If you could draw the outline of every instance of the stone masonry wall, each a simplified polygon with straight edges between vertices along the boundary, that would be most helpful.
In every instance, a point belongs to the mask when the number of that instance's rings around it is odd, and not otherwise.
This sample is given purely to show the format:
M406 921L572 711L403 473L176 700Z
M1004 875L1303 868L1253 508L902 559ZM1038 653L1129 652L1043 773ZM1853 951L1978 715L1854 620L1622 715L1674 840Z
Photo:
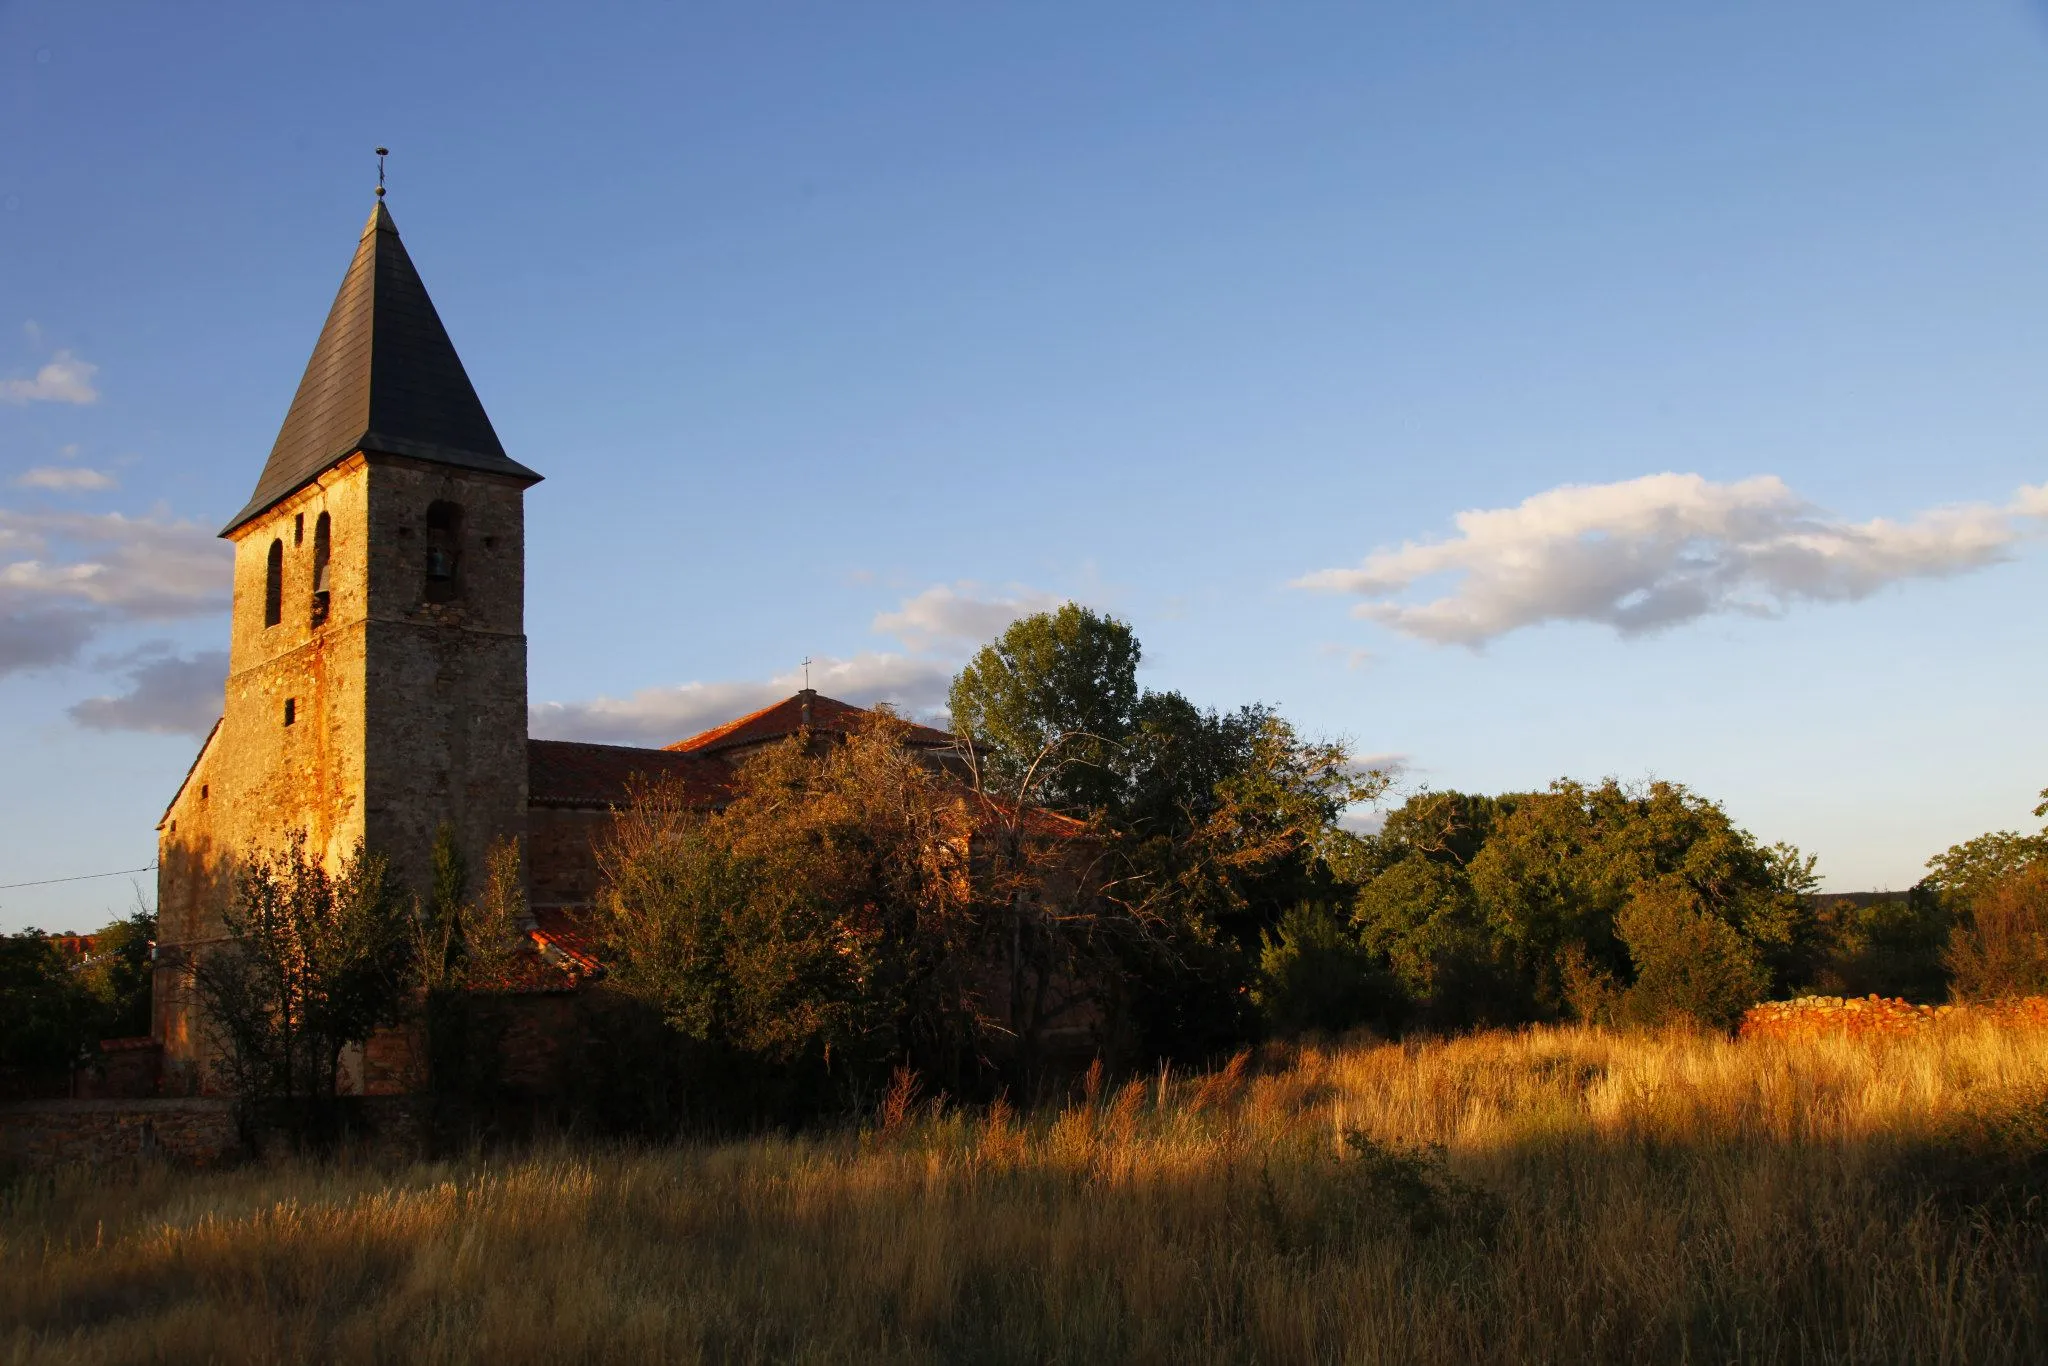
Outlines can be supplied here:
M220 912L231 893L235 865L251 853L277 851L294 830L306 836L309 852L334 867L364 835L363 748L368 609L369 467L359 455L342 462L236 534L229 672L222 720L159 827L159 947L154 981L153 1030L164 1045L164 1086L174 1094L197 1090L209 1079L209 1042L194 1017L190 965L221 937ZM326 619L316 625L313 610L314 560L319 518L324 512L330 524L329 598ZM282 548L281 620L265 625L267 563L273 542Z
M523 634L523 485L516 480L397 457L357 453L237 532L229 673L223 719L159 828L159 935L154 1030L164 1046L164 1088L173 1095L200 1090L210 1082L208 1041L195 1016L190 965L218 940L235 866L251 853L276 851L295 830L331 869L361 841L387 858L401 887L426 888L436 830L448 821L475 877L493 840L523 836L527 790L525 641ZM457 593L453 601L427 601L427 508L438 499L460 506ZM324 621L314 620L314 560L319 516L330 518L329 600ZM265 625L267 561L274 542L282 550L281 620Z
M239 1154L239 1138L231 1103L214 1099L180 1099L172 1100L60 1100L0 1106L0 1167L40 1171L71 1163L96 1166L151 1156L197 1166L213 1165Z
M609 834L614 816L610 808L532 806L528 812L527 856L531 905L536 910L590 907L595 901L600 879L596 848Z
M365 800L369 844L390 859L395 876L412 887L427 886L435 834L442 821L450 823L473 876L480 878L487 849L499 837L523 838L527 798L526 642L523 633L523 488L517 481L379 455L371 469L370 642L366 659ZM427 512L438 499L461 507L456 597L447 603L426 600Z

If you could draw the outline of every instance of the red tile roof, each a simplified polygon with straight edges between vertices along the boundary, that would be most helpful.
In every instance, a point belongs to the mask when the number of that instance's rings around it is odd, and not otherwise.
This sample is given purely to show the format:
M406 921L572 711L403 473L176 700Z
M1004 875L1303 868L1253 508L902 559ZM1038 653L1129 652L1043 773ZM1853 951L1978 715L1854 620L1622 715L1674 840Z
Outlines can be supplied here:
M543 955L582 975L602 975L603 967L597 953L597 941L585 918L559 909L540 909L535 912L536 925L530 935L543 951Z
M541 909L535 911L535 926L529 930L527 943L501 973L489 980L472 981L469 990L498 994L538 994L575 991L606 973L596 953L594 939L578 921L559 910Z
M688 800L714 806L722 804L728 795L733 774L731 767L717 757L632 747L529 739L529 802L538 805L610 807L624 803L634 781L679 781Z
M588 979L588 975L571 969L568 964L550 960L537 944L522 952L498 975L488 980L471 980L465 989L474 992L493 994L540 994L573 992L580 989Z
M670 752L708 755L734 748L763 743L796 734L806 728L826 734L843 734L873 714L870 710L812 692L801 692L760 710L665 747ZM948 748L955 742L951 734L926 726L911 724L904 742L914 748ZM804 712L808 702L808 721Z

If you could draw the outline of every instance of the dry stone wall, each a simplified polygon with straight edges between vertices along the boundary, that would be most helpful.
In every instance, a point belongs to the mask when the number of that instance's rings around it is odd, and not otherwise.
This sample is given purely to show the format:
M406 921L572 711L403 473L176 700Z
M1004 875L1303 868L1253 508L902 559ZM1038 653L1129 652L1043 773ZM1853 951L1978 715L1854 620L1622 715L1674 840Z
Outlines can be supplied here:
M1739 1028L1741 1037L1795 1039L1832 1035L1866 1036L1912 1034L1946 1023L1983 1022L2018 1028L2048 1028L2048 998L2031 997L1990 1004L1954 1005L1914 1004L1898 998L1882 998L1874 994L1863 998L1809 997L1760 1004L1747 1011Z
M0 1107L0 1168L43 1172L67 1164L102 1166L129 1160L154 1157L195 1166L215 1165L239 1154L240 1146L233 1108L226 1100L194 1098L147 1100L66 1100L30 1102Z

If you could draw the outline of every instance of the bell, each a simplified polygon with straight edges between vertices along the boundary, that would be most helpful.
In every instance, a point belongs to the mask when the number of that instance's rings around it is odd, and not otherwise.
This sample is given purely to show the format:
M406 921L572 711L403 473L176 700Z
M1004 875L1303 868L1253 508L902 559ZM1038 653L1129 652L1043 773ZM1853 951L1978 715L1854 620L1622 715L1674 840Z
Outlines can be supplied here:
M428 551L427 574L430 579L447 580L453 577L453 558L443 549L437 547Z

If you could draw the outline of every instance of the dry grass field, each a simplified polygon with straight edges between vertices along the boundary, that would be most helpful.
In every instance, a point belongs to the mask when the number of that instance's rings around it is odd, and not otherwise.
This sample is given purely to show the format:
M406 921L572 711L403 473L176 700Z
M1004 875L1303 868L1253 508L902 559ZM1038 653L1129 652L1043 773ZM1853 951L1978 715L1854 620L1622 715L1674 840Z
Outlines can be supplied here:
M408 1166L345 1159L194 1175L155 1171L19 1181L0 1197L0 1359L10 1363L170 1361L689 1362L2019 1362L2048 1358L2047 1033L1958 1019L1908 1037L1747 1040L1551 1029L1432 1043L1297 1051L1201 1077L1139 1079L1032 1117L908 1107L858 1132L650 1149L557 1147Z

